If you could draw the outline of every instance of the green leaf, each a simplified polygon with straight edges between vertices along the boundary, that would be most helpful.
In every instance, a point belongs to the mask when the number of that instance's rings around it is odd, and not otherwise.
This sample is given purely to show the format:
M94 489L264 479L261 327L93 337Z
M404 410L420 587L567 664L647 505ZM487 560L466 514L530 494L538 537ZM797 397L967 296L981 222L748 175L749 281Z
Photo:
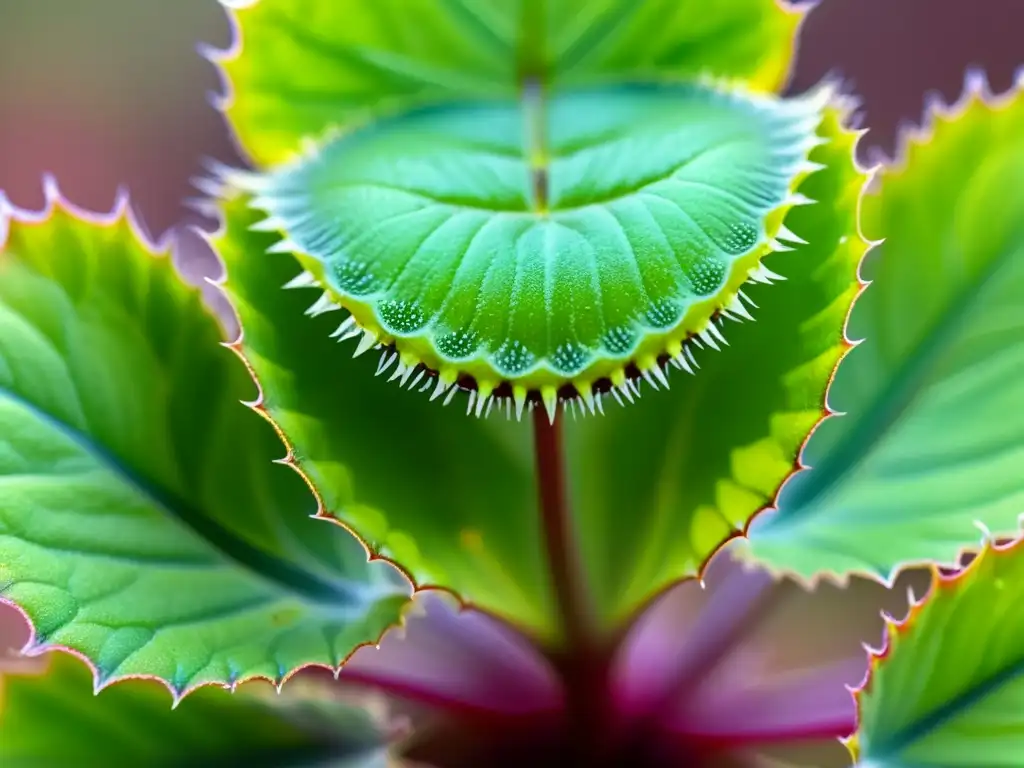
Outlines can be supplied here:
M230 89L224 109L244 149L262 167L292 158L303 138L320 136L325 130L427 105L477 98L514 97L526 78L564 87L602 81L682 79L705 74L744 82L752 89L777 92L788 75L797 29L805 12L779 0L724 0L711 6L701 0L527 0L280 0L246 3L222 0L234 19L237 36L233 49L209 54L222 66Z
M806 161L829 89L789 101L726 92L712 86L681 84L565 92L548 97L528 93L523 100L478 102L406 113L330 140L310 156L265 175L236 174L228 178L257 196L253 203L269 215L259 228L287 233L273 250L295 253L309 273L299 284L320 286L325 293L309 311L315 313L343 306L353 314L334 331L343 338L360 337L360 353L377 343L398 348L384 359L406 383L418 365L438 374L434 398L467 378L475 382L477 415L490 407L492 394L513 397L519 414L530 392L539 393L553 416L557 396L582 396L594 411L594 388L613 386L628 394L627 369L664 381L665 356L689 367L682 343L699 333L715 342L711 314L738 300L735 293L768 252L784 247L774 240L786 211L795 203L790 189L818 167Z
M238 345L262 387L262 406L290 441L295 461L323 498L324 510L358 533L374 552L397 561L422 586L439 586L455 590L462 598L549 637L556 627L542 553L532 472L529 433L525 425L465 417L413 393L399 391L373 376L374 362L346 354L329 335L338 322L329 316L310 318L302 316L310 301L309 291L283 291L280 286L294 276L300 267L290 258L265 256L277 237L250 229L261 218L250 209L247 198L239 196L224 203L225 228L211 242L227 266L226 294L235 308L243 330Z
M95 665L99 685L133 674L158 677L179 697L205 682L237 682L259 676L279 682L303 664L339 665L358 645L375 641L398 617L409 587L385 564L370 564L356 540L338 528L307 520L317 504L295 471L271 463L285 452L269 424L238 402L255 394L253 384L243 365L219 345L220 330L195 291L180 283L169 258L155 256L137 241L122 203L106 221L88 221L59 200L54 184L48 184L49 210L38 216L14 211L0 267L0 599L20 606L35 627L29 651L61 646L83 654Z
M7 768L47 768L54 765L93 768L112 765L163 768L240 765L276 768L342 765L358 768L384 768L384 761L374 762L382 747L382 735L368 713L325 701L301 701L289 696L290 686L282 697L245 686L234 694L215 688L202 689L172 711L163 688L151 681L126 680L94 694L90 671L84 664L64 653L49 653L44 670L7 671L0 676L0 762Z
M932 136L911 138L904 162L882 174L877 194L865 200L865 232L886 241L870 257L865 275L873 281L851 317L851 336L867 338L841 365L829 404L849 416L829 420L810 442L804 461L815 469L798 476L782 496L779 512L754 525L749 552L758 559L809 578L816 573L866 571L886 577L905 562L954 561L962 547L977 538L976 524L997 534L1015 535L1024 505L1024 326L1024 185L1024 99L1012 96L990 105L981 88L971 87L958 108L935 115Z
M887 642L883 650L872 653L869 675L855 695L859 711L859 730L848 745L862 768L997 768L1019 766L1024 749L1024 546L1019 542L1007 547L987 546L965 570L949 578L935 572L928 597L913 606L905 621L888 620Z
M730 346L698 353L696 376L673 378L670 392L651 394L627 409L610 409L605 417L571 424L567 437L585 559L599 608L607 622L622 621L643 602L675 580L697 573L708 557L724 540L741 532L752 515L772 500L779 486L793 472L802 443L824 414L825 392L836 363L848 347L843 332L849 307L859 290L855 270L867 246L856 233L857 206L866 177L854 164L855 135L843 129L841 111L831 108L819 133L830 142L815 149L810 158L826 167L803 182L800 191L818 204L794 208L784 224L810 244L769 256L764 264L786 279L778 284L744 286L744 292L756 305L753 322L721 324Z

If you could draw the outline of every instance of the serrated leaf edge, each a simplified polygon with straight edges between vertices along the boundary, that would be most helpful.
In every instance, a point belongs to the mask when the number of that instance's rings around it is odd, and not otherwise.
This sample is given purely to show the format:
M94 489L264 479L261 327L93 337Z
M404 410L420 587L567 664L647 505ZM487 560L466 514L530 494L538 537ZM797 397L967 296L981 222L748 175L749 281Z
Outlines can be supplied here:
M430 583L418 583L411 570L398 560L382 554L373 547L365 536L326 508L323 498L313 481L303 469L295 453L293 444L264 405L264 390L258 375L244 354L245 329L240 319L229 289L230 275L226 269L218 278L207 277L206 282L218 290L229 304L236 317L238 331L235 339L222 345L235 353L245 366L257 389L256 399L242 403L263 417L273 428L286 449L286 456L274 462L288 467L298 474L315 498L317 507L310 519L324 521L340 527L359 542L367 556L369 562L383 562L395 568L412 588L412 594L403 611L401 622L385 629L385 633L391 629L404 626L405 610L413 610L416 595L426 592L438 593L455 601L460 611L473 610L484 614L528 638L536 640L536 635L530 627L516 622L508 617L473 602L449 587ZM191 228L193 234L203 240L214 252L218 253L218 241L227 234L226 218L220 209L214 206L206 208L217 220L217 226L212 232L196 227ZM228 196L236 194L237 190L226 188L221 191ZM341 669L352 653L336 668ZM380 646L380 639L371 645Z
M786 199L764 217L764 237L733 264L722 288L714 295L690 307L671 329L645 333L626 356L592 360L584 370L570 376L552 370L544 360L522 375L509 378L484 359L456 361L443 358L422 334L396 338L382 327L376 306L336 293L325 281L325 264L293 243L273 215L253 226L260 231L277 231L281 238L267 252L291 254L304 270L284 288L315 288L319 296L306 312L312 316L345 309L346 316L332 336L340 341L356 340L355 357L372 350L382 350L377 376L391 371L388 380L450 403L458 391L467 393L467 415L489 416L494 406L508 418L520 419L525 411L544 406L552 423L559 412L585 416L604 412L603 402L610 394L621 407L642 395L643 381L656 390L669 388L670 366L695 376L700 367L693 350L707 347L716 351L729 344L722 330L727 319L737 322L754 319L746 305L757 307L742 291L745 285L786 279L763 266L762 259L773 252L794 250L791 244L803 244L804 240L783 225L792 208L816 202L799 193L800 186L821 168L806 155L825 142L815 130L808 138L803 161L792 177ZM220 198L234 190L256 195L249 200L250 207L261 211L259 192L264 183L262 175L215 164L208 166L213 177L193 181L201 192ZM740 98L759 105L766 97L747 88L743 82L704 75L692 81L727 98ZM823 120L827 109L841 101L836 80L826 80L793 100L808 103ZM314 158L324 144L361 126L330 127L319 140L308 140L298 151L298 160Z
M894 158L887 158L882 152L873 152L872 164L863 170L870 175L862 193L859 209L871 198L877 197L883 177L903 177L908 170L908 156L913 149L932 145L941 124L954 122L968 115L972 109L985 109L991 112L1007 107L1024 99L1024 65L1018 69L1010 88L1000 93L993 93L984 70L976 68L966 70L961 95L949 105L938 95L929 96L920 124L903 124L897 142L898 149ZM808 577L794 570L774 566L756 559L745 547L738 547L736 551L741 558L750 559L770 571L776 579L790 579L811 592L821 583L830 583L842 588L847 587L853 578L866 578L891 589L904 571L935 565L935 560L908 560L892 566L887 574L862 568L839 572L825 570ZM978 543L967 543L957 549L950 560L941 562L953 568L964 555L977 553L985 544L988 534L982 523L975 521L975 527L982 529L982 536ZM802 456L813 433L827 418L846 415L829 407L827 414L807 437L801 449L799 467L787 478L786 484L800 471L813 470L812 466L803 463ZM861 261L861 270L872 249L885 243L885 237L872 241L861 232L861 238L871 246ZM777 510L783 487L779 488L774 502L757 513L754 517ZM857 300L872 283L858 276L861 286ZM865 340L850 341L843 357ZM1024 525L1024 511L1018 517L1018 527ZM841 358L830 382L830 388L841 363ZM858 131L859 136L865 135L868 130ZM859 212L858 220L863 223Z
M828 380L818 419L801 443L791 471L779 485L771 502L752 514L742 528L724 541L704 562L702 569L719 550L748 539L750 530L758 518L776 510L785 487L797 474L813 469L804 459L808 444L821 425L831 417L844 415L829 405L828 397L840 366L847 355L864 340L851 339L848 332L850 319L855 306L870 284L861 274L866 259L881 240L873 241L866 237L862 229L862 209L880 166L864 166L858 158L857 147L869 129L842 127L839 136L849 146L851 163L856 176L845 190L848 194L858 185L855 219L856 224L855 247L860 251L854 276L857 289L847 308L841 338L838 345L841 351ZM791 579L810 592L825 575L817 574L810 580L804 580L784 569L776 568L753 557L745 546L733 546L733 554L740 560L770 573L775 580ZM848 126L854 121L859 103L855 98L844 94L837 98L840 126ZM840 587L846 582L832 579Z
M155 259L165 259L168 268L174 269L171 256L175 240L173 230L155 240L150 236L131 204L127 186L118 187L111 210L105 213L88 210L73 203L64 196L54 175L47 173L42 176L45 205L38 211L22 208L12 203L4 192L0 190L0 255L5 248L12 224L44 225L59 211L65 212L78 222L90 226L109 228L124 225L128 227L139 248ZM111 685L128 680L148 680L160 683L171 695L171 709L176 708L190 693L207 686L215 686L234 692L239 685L259 680L271 683L279 693L283 685L301 671L313 668L326 669L337 677L348 660L363 646L378 646L386 633L395 628L402 628L413 605L411 598L401 609L398 621L385 628L377 639L356 645L337 665L312 662L295 667L276 679L260 674L241 676L229 682L211 680L179 688L170 681L157 675L133 674L103 676L94 662L83 653L67 645L47 642L39 643L35 623L24 607L2 595L8 585L0 583L0 604L11 606L23 618L30 630L29 638L18 653L27 657L37 657L50 652L60 652L76 657L88 667L93 677L93 693L97 694ZM299 472L317 500L319 514L323 508L319 495L299 469L291 464ZM222 320L202 302L203 307L224 331ZM399 564L386 560L411 584L411 580ZM180 280L183 290L200 294L200 289ZM374 557L361 538L353 533L368 553L368 560L383 559ZM321 519L339 522L324 514ZM201 236L206 234L196 228L195 232ZM231 343L221 343L231 349ZM275 431L280 435L280 430L274 425ZM207 282L218 284L207 277ZM246 362L246 371L252 371Z
M847 686L855 703L857 730L849 737L838 740L848 749L855 764L860 760L860 725L862 717L862 698L871 693L871 686L875 676L901 638L916 630L916 623L932 601L939 598L943 590L955 590L967 588L982 564L990 558L1007 557L1024 550L1024 537L1019 537L1001 545L982 524L977 523L983 534L982 545L976 557L968 564L947 575L942 573L941 566L933 563L928 566L931 577L928 591L919 599L915 599L913 592L909 592L909 606L906 616L901 620L884 613L882 617L885 623L882 644L879 648L863 645L867 655L868 665L862 682L856 686Z

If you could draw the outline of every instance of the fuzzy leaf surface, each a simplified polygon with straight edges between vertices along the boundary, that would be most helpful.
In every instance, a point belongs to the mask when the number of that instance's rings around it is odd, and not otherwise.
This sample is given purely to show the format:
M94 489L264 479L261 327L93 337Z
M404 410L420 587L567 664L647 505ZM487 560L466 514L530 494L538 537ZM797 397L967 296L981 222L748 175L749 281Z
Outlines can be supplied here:
M832 110L819 130L830 142L814 150L810 158L826 167L805 180L798 190L818 204L795 207L788 215L784 225L810 243L768 256L763 263L786 280L772 285L744 286L744 292L755 302L754 321L720 324L730 346L696 352L700 368L693 377L675 374L668 392L649 392L629 408L608 407L606 416L568 424L569 455L583 551L598 611L606 622L617 623L674 580L694 574L723 541L741 531L754 513L771 502L779 486L792 472L803 440L823 415L825 392L836 363L847 348L843 333L848 310L859 289L855 270L866 248L856 230L856 209L866 177L853 163L854 135L842 129L839 112Z
M807 153L816 143L826 89L786 101L689 83L606 88L524 96L523 100L474 102L409 112L333 138L314 153L266 175L239 174L239 184L257 194L254 204L269 215L264 226L285 232L283 247L295 253L323 290L381 342L396 345L404 365L423 364L450 384L468 375L477 383L480 407L492 391L507 382L521 406L527 392L556 392L569 382L585 397L599 380L621 385L628 363L650 373L661 356L677 354L684 339L704 329L712 312L729 302L768 249L791 199L791 190L808 173Z
M112 764L161 768L207 767L241 764L266 768L307 768L315 765L336 768L384 768L386 762L378 756L382 747L377 727L367 714L332 703L289 701L268 689L251 693L248 685L233 694L219 688L203 688L172 711L164 689L151 681L125 680L94 695L88 667L65 653L47 653L42 670L23 671L0 664L0 762L7 768L41 768L60 765L81 768L101 768Z
M700 0L547 0L267 0L245 3L223 1L234 18L238 39L234 50L217 55L231 88L225 111L242 145L259 166L274 165L294 155L302 138L317 137L332 126L346 126L422 106L477 98L514 97L527 77L561 88L611 81L650 81L691 78L704 74L745 82L757 90L776 91L788 75L796 32L803 13L778 0L724 0L711 7Z
M527 425L472 418L429 401L423 394L399 390L373 375L377 357L354 357L329 336L338 322L339 311L311 319L302 314L316 295L314 291L280 289L301 270L294 259L264 253L278 238L249 228L261 218L241 195L224 205L225 227L212 243L227 267L226 293L236 310L243 330L239 346L263 389L263 406L291 443L296 462L320 493L326 512L357 532L372 550L399 563L420 586L443 586L457 591L462 598L546 635L554 630L552 603L543 563Z
M850 745L863 768L975 768L1008 768L1019 765L1024 747L1024 551L1020 543L1004 548L988 545L966 570L952 577L934 576L930 592L902 622L889 621L887 647L872 656L870 674L863 687L855 692L861 718L858 733Z
M977 523L998 535L1015 535L1024 504L1024 301L1024 99L1014 97L995 107L972 91L952 114L936 114L932 137L910 141L904 163L883 173L878 193L865 198L865 234L886 240L866 264L865 277L872 281L851 317L851 337L866 339L841 365L829 404L848 415L828 420L810 442L804 461L814 469L797 476L782 496L779 510L753 526L750 552L756 559L809 578L822 570L837 573L864 571L887 576L902 563L927 561L954 562L960 549L978 539Z
M21 608L35 627L30 650L63 645L93 662L99 684L132 674L158 677L178 696L205 682L237 682L260 675L278 681L305 663L337 665L360 644L374 641L397 618L409 590L388 566L367 563L365 552L347 532L308 520L316 502L296 473L271 463L285 452L269 424L238 401L254 397L254 386L243 365L219 344L221 331L196 291L181 284L168 257L154 255L140 244L124 216L101 223L81 219L53 198L49 217L14 216L0 260L0 595Z

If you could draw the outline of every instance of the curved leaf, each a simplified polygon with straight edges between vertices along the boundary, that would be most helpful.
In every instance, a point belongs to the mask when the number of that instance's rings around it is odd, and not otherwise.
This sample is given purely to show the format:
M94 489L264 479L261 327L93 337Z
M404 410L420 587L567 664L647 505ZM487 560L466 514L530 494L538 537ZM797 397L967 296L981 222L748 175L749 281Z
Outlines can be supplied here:
M865 200L865 232L885 239L864 273L873 281L851 317L851 335L867 337L841 365L829 404L850 415L829 420L809 444L805 459L813 469L796 477L782 495L778 512L757 521L751 532L750 552L754 557L809 578L819 572L869 571L886 577L905 562L954 561L961 548L977 539L976 523L997 534L1015 535L1024 501L1024 301L1024 98L1007 96L997 105L974 83L956 109L934 115L933 135L912 138L904 164L882 174L878 194Z
M237 37L233 50L209 54L221 65L231 88L224 109L244 149L262 166L279 163L293 156L303 138L320 136L325 130L429 104L516 95L524 78L570 86L600 81L681 79L704 74L743 81L757 90L779 90L788 74L797 28L804 12L783 0L727 0L710 7L700 0L546 0L221 0L233 16Z
M930 594L914 606L904 621L888 620L888 640L883 650L871 654L870 673L859 690L855 691L860 717L859 730L849 746L863 768L975 768L1008 768L1019 765L1024 751L1024 546L1020 542L1005 548L988 545L966 569L949 578L934 572Z
M695 573L723 541L743 530L750 517L772 500L779 486L793 472L803 441L823 416L825 392L837 362L848 347L843 331L849 307L860 289L855 270L867 247L857 233L857 206L866 177L853 162L855 135L842 129L842 113L832 108L819 132L830 142L814 150L810 158L826 167L803 182L800 191L818 204L793 208L784 224L809 243L766 258L765 265L786 279L775 286L744 286L744 292L757 307L754 322L720 324L730 346L698 353L696 377L673 379L670 392L653 394L627 409L610 409L605 417L571 424L567 438L584 555L599 609L608 623L621 621L640 604L674 581Z
M373 376L374 362L341 353L330 334L338 322L328 316L309 319L302 314L310 299L302 292L280 289L299 269L294 259L265 257L265 252L278 238L250 229L258 219L243 196L224 202L225 227L211 242L228 267L224 290L236 310L243 331L238 345L262 387L262 406L291 442L295 462L322 496L324 511L357 532L374 552L398 562L420 586L439 586L455 590L462 599L546 635L554 631L552 600L544 568L532 474L529 435L525 425L466 418L414 394L395 390Z
M513 397L520 414L530 393L541 395L553 418L558 396L583 396L593 412L595 392L614 386L628 395L627 370L663 381L666 356L680 367L691 365L682 345L691 337L715 332L707 327L712 314L738 301L736 291L778 243L779 226L795 199L790 190L818 166L807 162L807 152L822 141L815 135L828 87L798 99L761 98L704 85L676 84L526 95L521 101L472 102L405 113L328 141L310 156L265 175L229 174L232 183L258 195L252 203L269 214L261 229L280 229L287 238L272 249L295 253L309 272L297 282L322 288L311 314L342 306L352 313L334 332L342 338L360 337L357 354L379 343L397 349L386 352L381 364L405 384L417 370L438 375L433 398L467 379L474 383L477 415L490 408L492 395Z
M384 762L373 762L382 745L382 735L368 714L325 702L317 704L326 710L317 714L325 727L314 727L317 723L303 702L251 693L248 685L235 694L215 689L200 690L172 711L162 688L150 681L126 680L94 695L90 672L84 664L64 653L49 653L43 669L21 671L0 666L0 762L7 768L42 768L46 766L74 766L78 768L100 768L111 764L163 768L242 765L278 768L346 765L352 768L383 768Z
M49 210L35 215L14 211L0 264L0 598L20 606L34 626L31 652L62 645L92 660L99 686L128 675L157 676L179 697L204 682L234 683L259 676L279 682L302 664L338 665L360 644L375 641L407 602L408 586L385 564L368 564L362 547L344 531L307 520L316 502L295 472L272 463L284 450L266 421L238 403L254 391L245 367L219 346L219 329L196 292L179 282L169 258L156 257L139 244L122 203L106 221L89 220L60 201L53 184L48 184Z

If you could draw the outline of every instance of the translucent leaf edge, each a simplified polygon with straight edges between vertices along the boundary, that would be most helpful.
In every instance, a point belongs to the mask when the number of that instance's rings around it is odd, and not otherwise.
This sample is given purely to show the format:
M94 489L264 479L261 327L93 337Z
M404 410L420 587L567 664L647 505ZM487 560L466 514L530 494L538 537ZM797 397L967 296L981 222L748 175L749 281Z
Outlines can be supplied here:
M107 212L91 211L70 201L61 191L55 175L47 173L42 176L44 207L38 211L17 206L0 189L0 253L5 247L11 224L45 225L57 212L64 212L80 224L99 228L128 227L138 249L174 272L181 291L200 295L200 305L218 327L225 338L229 335L223 322L202 298L200 289L185 282L175 267L172 258L176 238L172 229L155 239L149 234L131 203L130 194L126 186L118 187L111 210ZM377 646L390 631L404 628L407 619L415 609L410 596L400 610L398 621L387 626L376 639L356 645L337 665L310 662L294 667L276 679L262 674L242 675L232 682L209 680L179 688L173 682L158 675L138 674L102 675L96 664L83 652L64 644L47 642L39 644L35 622L26 608L0 593L0 604L10 606L24 621L29 629L29 637L19 652L22 656L33 658L52 652L73 656L86 665L93 679L93 694L97 694L111 685L130 680L147 680L159 683L171 695L171 709L175 708L191 693L205 687L214 686L233 692L241 685L257 681L268 682L279 692L290 679L306 669L323 669L337 676L356 652L366 646ZM378 558L388 563L413 587L414 593L419 591L399 564L383 558L374 557L361 537L349 531L367 552L369 562ZM317 500L319 514L323 509L320 496L298 467L288 461L291 454L290 447L285 458L274 462L293 466ZM260 393L259 384L242 357L245 368ZM275 423L264 413L284 444L288 445ZM341 524L325 513L317 518ZM253 403L241 402L260 413ZM208 283L218 286L218 281L207 278ZM222 346L233 348L231 342L221 342ZM202 230L194 228L196 234L206 236ZM0 697L0 716L3 701Z
M392 566L411 587L412 592L402 612L402 621L387 628L374 645L379 645L384 636L394 630L404 631L405 620L419 611L417 596L426 593L436 593L453 601L459 612L471 610L479 611L504 624L529 635L529 630L514 624L507 618L479 606L452 588L440 585L418 583L411 569L398 560L376 551L361 532L351 527L327 508L319 489L303 468L295 453L293 443L264 405L264 389L259 377L245 355L245 328L239 317L230 288L230 272L225 268L219 278L206 278L207 283L217 289L228 303L236 319L238 331L236 337L223 345L234 353L245 366L257 389L257 399L242 403L260 415L272 426L287 451L285 457L276 461L297 473L315 498L317 509L310 519L325 521L337 526L356 539L366 554L369 562L381 562ZM206 201L208 205L204 209L217 218L217 227L211 232L193 226L191 231L219 255L219 240L229 237L226 218L221 210L210 201ZM240 193L237 189L221 186L217 196L226 199ZM344 662L335 669L330 668L337 675L344 666ZM355 653L356 647L345 661ZM297 317L296 323L305 318Z
M913 171L911 158L914 152L932 147L944 126L978 114L985 115L1010 106L1024 106L1024 65L1017 70L1010 87L1002 93L992 92L986 73L978 68L967 68L960 96L948 104L940 94L929 95L919 123L904 122L899 129L895 153L891 158L879 150L872 152L871 164L864 169L869 176L862 195L858 217L862 237L870 245L869 252L884 243L885 237L873 239L863 231L872 229L871 204L879 198L881 185L886 177L906 179ZM865 567L846 570L823 570L809 575L793 569L773 565L756 557L748 545L736 547L737 554L767 569L778 579L790 579L808 589L815 589L820 582L828 582L844 588L855 578L866 578L891 589L904 570L935 565L935 560L909 560L895 563L886 574ZM976 553L985 545L987 533L981 525L982 534L974 543L966 542L938 565L955 566L964 555ZM781 486L773 504L758 512L755 517L776 511L782 491ZM828 418L846 415L829 407L827 415L815 427L815 431ZM804 464L803 460L786 482L801 471L813 471L813 466ZM843 357L865 340L848 340L849 348ZM872 283L861 278L861 295ZM801 458L813 434L813 430L801 448ZM1018 527L1024 526L1024 511L1018 516ZM831 377L833 382L842 359ZM865 129L859 132L860 137L869 132ZM972 528L976 532L980 529L976 523Z
M857 729L851 736L839 740L848 750L852 759L857 766L862 755L860 742L863 699L870 695L874 678L903 638L914 632L921 616L934 600L941 599L944 592L967 589L977 577L983 563L993 558L1024 557L1024 536L1002 543L986 536L976 557L967 565L957 569L950 574L943 574L940 565L931 564L928 569L931 576L927 593L918 600L910 591L908 612L902 620L883 613L884 625L882 645L877 648L865 645L868 664L863 681L855 687L847 686L855 704Z
M863 226L863 212L866 198L875 182L877 167L864 165L858 158L857 147L870 129L849 127L855 122L859 101L850 95L838 95L833 102L839 125L838 140L846 146L854 177L844 190L846 195L856 195L855 214L856 231L850 233L851 249L856 260L854 292L845 311L838 356L832 368L822 400L818 419L802 440L793 467L776 488L772 502L751 514L742 530L727 538L713 550L700 566L697 577L702 578L705 568L716 553L729 546L737 558L751 566L768 571L776 581L792 577L809 589L814 588L818 578L805 582L784 569L774 567L751 555L748 544L750 531L760 517L776 510L785 487L796 475L813 468L803 460L808 444L821 425L829 419L843 414L828 405L829 393L838 371L846 357L861 341L849 337L849 322L854 308L870 284L861 274L866 259L882 241L866 238ZM836 581L840 587L846 582Z
M376 304L338 293L328 285L325 260L301 250L260 203L260 193L265 184L262 174L215 165L210 168L213 178L202 181L203 188L217 198L235 190L251 195L249 206L267 218L252 227L260 231L272 231L281 239L269 248L269 255L291 254L302 270L285 288L315 289L316 299L306 314L315 315L344 309L345 318L333 335L340 341L356 340L355 357L377 349L381 355L378 375L390 372L389 381L427 394L431 400L443 397L446 405L458 391L468 392L467 414L488 415L495 406L509 418L521 419L523 412L542 405L553 421L558 411L593 415L603 411L603 402L610 394L620 406L635 401L643 381L655 389L668 388L672 369L699 376L694 349L708 347L716 351L729 344L722 331L727 321L755 320L747 306L757 308L743 293L743 285L784 279L765 268L762 259L775 252L793 250L789 243L802 243L802 239L783 225L791 210L814 202L799 192L805 181L823 168L808 158L824 141L818 132L830 108L844 103L837 80L826 79L803 94L782 100L818 116L819 122L805 142L803 163L793 173L785 199L762 219L764 234L749 251L735 259L720 289L713 295L692 305L671 328L643 333L628 352L614 357L597 357L574 375L552 370L546 357L524 373L509 377L483 356L467 360L448 359L439 353L424 331L397 337L385 327ZM715 92L721 99L744 99L756 104L767 97L740 81L702 77L689 81ZM342 131L332 127L318 139L307 139L298 150L295 163L315 158L325 144L363 125L359 124Z

